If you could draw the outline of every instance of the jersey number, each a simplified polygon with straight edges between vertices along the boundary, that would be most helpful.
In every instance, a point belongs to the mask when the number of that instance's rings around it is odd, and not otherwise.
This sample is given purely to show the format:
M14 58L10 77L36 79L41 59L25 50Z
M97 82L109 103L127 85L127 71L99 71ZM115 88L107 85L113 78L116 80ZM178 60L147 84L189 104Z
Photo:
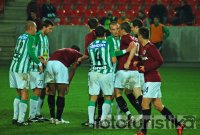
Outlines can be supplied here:
M96 61L102 65L102 56L101 58L98 48L95 52L95 61Z

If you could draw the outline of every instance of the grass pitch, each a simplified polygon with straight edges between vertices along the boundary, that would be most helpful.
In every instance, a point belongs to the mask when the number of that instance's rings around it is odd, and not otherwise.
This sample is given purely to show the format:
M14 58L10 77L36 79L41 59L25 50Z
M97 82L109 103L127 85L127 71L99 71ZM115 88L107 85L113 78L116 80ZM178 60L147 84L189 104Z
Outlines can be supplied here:
M13 100L16 94L15 89L9 89L9 66L1 66L0 69L0 127L0 135L39 135L43 134L52 135L109 135L133 135L137 132L132 129L89 129L80 125L80 123L85 121L87 118L88 91L87 84L87 77L88 67L79 67L75 75L71 84L69 93L66 97L66 104L65 109L63 114L63 118L70 121L71 123L67 125L52 125L47 122L43 123L35 123L28 127L20 127L12 125L11 123L13 112ZM200 80L200 68L173 68L161 67L160 70L162 78L162 85L163 103L176 115L196 115L196 121L197 129L188 129L184 130L184 135L200 135L200 128L199 130L200 122L200 90L199 86ZM147 130L149 135L176 135L176 129L164 129L160 130L156 129ZM42 109L42 114L47 117L49 117L49 113L46 98L44 105ZM129 105L129 108L133 114L136 114L135 110ZM152 114L160 114L154 110L153 109ZM30 89L30 95L32 92Z

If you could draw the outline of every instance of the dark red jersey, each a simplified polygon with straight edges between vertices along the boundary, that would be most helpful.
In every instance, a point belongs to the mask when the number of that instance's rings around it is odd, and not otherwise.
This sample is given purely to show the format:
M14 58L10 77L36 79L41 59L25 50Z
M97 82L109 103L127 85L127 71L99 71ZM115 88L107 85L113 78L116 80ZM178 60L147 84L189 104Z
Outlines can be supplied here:
M96 35L94 29L92 32L88 33L85 37L85 47L84 45L85 49L85 55L89 56L88 51L88 46L96 39Z
M124 50L124 49L128 48L129 44L134 41L133 37L129 34L125 35L123 35L121 39L120 46L120 50ZM125 70L124 68L124 64L125 64L128 58L130 53L127 53L121 56L117 57L118 61L118 68L116 69L121 70ZM133 58L129 68L131 70L137 70L137 67L132 64L134 62L134 58Z
M56 60L60 61L62 63L67 67L71 67L69 66L74 63L78 58L82 56L82 54L74 49L70 48L62 48L64 49L60 49L54 52L51 56L49 60L49 61Z
M142 48L142 61L145 71L144 75L145 77L145 82L160 82L161 80L161 78L158 70L157 70L163 63L163 59L160 53L155 46L155 45L149 42L144 46Z

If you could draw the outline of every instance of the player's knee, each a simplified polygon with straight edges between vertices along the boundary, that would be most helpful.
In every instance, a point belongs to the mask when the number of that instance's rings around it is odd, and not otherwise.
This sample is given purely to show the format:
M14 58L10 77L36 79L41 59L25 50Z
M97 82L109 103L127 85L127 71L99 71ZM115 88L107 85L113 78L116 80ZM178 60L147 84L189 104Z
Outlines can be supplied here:
M154 103L154 108L160 112L162 111L163 107L162 105Z
M143 110L148 109L150 108L150 103L148 101L142 100L142 105L141 103L142 109L145 109Z

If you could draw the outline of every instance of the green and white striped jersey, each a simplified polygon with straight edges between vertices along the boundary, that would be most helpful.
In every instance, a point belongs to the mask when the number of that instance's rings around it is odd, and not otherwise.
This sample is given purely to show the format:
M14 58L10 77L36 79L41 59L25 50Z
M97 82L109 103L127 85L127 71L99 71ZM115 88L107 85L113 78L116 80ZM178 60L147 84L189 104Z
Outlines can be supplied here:
M35 39L35 36L33 36L27 33L24 33L18 37L15 49L13 58L11 63L10 70L11 72L24 73L28 73L30 70L30 65L32 61L36 62L38 64L40 63L39 59L35 56L35 47L34 43Z
M105 74L114 72L112 60L112 57L115 57L115 55L114 51L113 46L109 45L106 41L105 39L96 39L95 41L91 43L88 47L89 57L90 57L91 65L90 71L98 72L101 73Z
M35 55L38 56L43 56L46 61L49 59L49 46L48 37L46 35L42 34L42 32L40 31L36 33L35 40L35 47L36 45L35 50ZM33 62L31 64L31 71L39 72L39 65L38 67L37 63Z
M121 38L119 37L117 38L112 35L110 36L108 36L106 40L107 40L108 43L114 47L114 51L116 56L120 56L126 53L126 49L122 50L120 50L120 42Z

